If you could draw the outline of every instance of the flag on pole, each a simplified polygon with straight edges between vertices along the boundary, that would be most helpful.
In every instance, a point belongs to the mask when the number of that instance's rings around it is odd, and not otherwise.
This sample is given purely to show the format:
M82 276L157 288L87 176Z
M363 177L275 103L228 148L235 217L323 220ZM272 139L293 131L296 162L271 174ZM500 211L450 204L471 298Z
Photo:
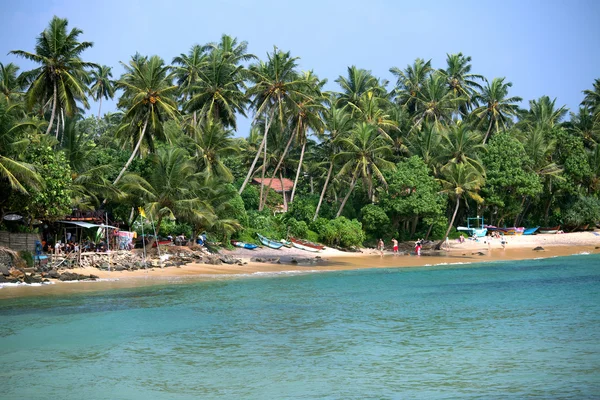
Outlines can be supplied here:
M139 212L142 217L145 218L146 218L146 216L145 211L143 207L138 207Z

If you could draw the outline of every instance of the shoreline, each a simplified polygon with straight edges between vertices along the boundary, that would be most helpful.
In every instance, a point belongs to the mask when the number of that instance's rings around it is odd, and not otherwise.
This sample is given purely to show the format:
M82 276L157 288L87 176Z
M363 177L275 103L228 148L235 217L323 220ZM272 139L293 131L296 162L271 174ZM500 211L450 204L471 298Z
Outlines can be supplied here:
M292 275L333 271L387 268L403 268L467 264L555 257L582 254L600 254L600 236L593 232L582 232L558 235L515 236L507 238L508 242L503 249L499 239L482 238L478 241L450 242L450 249L438 252L428 251L419 256L413 254L403 255L395 255L387 249L382 257L376 249L362 249L362 252L350 253L328 248L319 253L312 253L296 249L275 250L266 248L254 250L238 249L220 251L224 255L242 259L242 264L223 264L219 265L192 263L177 267L143 269L134 271L104 271L94 268L76 268L68 271L84 274L93 274L99 276L100 281L89 281L67 282L56 281L51 284L3 286L0 290L0 299L34 296L52 296L88 292L99 292L112 289L141 287L165 284L174 284L275 275ZM279 259L279 263L259 262L251 261L251 258ZM544 247L541 251L532 250L539 246Z

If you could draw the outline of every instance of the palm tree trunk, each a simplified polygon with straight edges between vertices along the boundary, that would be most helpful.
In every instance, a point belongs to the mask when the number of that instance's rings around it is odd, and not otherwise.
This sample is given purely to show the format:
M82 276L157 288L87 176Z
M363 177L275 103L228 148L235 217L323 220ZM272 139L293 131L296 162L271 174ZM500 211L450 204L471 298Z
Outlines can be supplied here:
M265 133L262 140L254 160L243 183L238 192L240 194L242 193L248 183L250 179L253 174L253 171L257 161L260 156L262 150L266 143L266 135ZM265 132L270 128L272 117L274 111L273 109L268 119L266 127Z
M141 145L141 143L144 137L149 117L150 116L147 116L139 139L130 157L121 171L113 183L114 186L121 178L130 165L139 149Z
M329 181L333 168L333 162L331 162L330 165L327 175L326 180L323 187L318 204L316 208L315 214L313 218L313 222L314 221L318 218L319 211L326 192Z
M487 131L483 141L483 144L485 144L491 131L493 124L493 118L490 118L490 123Z
M54 121L56 109L57 101L57 86L56 81L54 81L54 85L53 104L52 109L51 116L48 127L46 132L47 136L50 132Z
M261 196L261 203L259 203L259 210L263 209L267 199L269 190L271 189L272 183L276 175L279 170L293 140L294 136L295 135L290 135L290 138L287 143L283 153L272 175L268 186L266 191L266 195L264 197L264 201ZM283 182L282 184L282 191L283 189ZM284 199L285 197L285 190L284 192Z
M100 119L101 112L102 100L102 96L100 96L99 99L99 106L98 117L96 118Z
M514 220L513 225L514 227L518 227L517 226L519 220L519 216L521 215L521 212L519 212L516 216ZM520 208L522 211L526 198L526 196L523 196L523 197Z
M288 208L288 206L285 191L283 191L283 201L284 211L287 212ZM281 172L281 170L279 174L279 175L281 187L283 188L283 176Z
M62 146L64 142L64 139L65 125L66 127L64 115L64 110L62 107L60 110L61 122L62 132L60 144Z
M263 158L263 162L261 176L260 194L259 199L263 199L264 186L264 182L266 169L267 155L268 136L268 132L270 125L271 117L265 127L264 135ZM259 201L259 211L263 211L261 205ZM285 191L282 187L284 197L285 195ZM268 196L268 191L267 194Z
M341 214L346 203L355 186L356 182L356 172L355 172L352 179L349 191L348 192L344 198L338 211L336 215L336 218L338 218Z
M57 116L57 120L55 133L55 137L58 141L59 130L60 128L60 116Z
M300 173L302 166L304 154L305 153L306 141L304 141L302 148L298 167L293 187L291 196L290 203L293 203L294 198L297 185L299 178Z
M436 250L442 249L441 248L441 247L445 240L448 236L450 232L454 222L459 208L460 201L460 197L461 196L457 197L456 206L450 223L445 235L444 236L441 241L435 246Z

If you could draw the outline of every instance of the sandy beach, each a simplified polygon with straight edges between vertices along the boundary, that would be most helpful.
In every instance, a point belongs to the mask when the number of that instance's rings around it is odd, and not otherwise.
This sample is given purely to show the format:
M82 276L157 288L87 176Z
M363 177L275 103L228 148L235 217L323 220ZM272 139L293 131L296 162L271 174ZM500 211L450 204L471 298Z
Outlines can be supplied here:
M103 271L93 268L77 268L70 271L85 274L93 274L99 276L101 280L94 282L59 282L37 286L21 285L16 287L8 286L0 289L0 299L36 295L54 295L121 288L166 284L186 283L202 280L234 279L274 275L281 275L375 268L406 268L410 267L475 263L552 257L596 253L600 253L600 234L596 232L580 232L563 234L507 237L504 248L500 239L481 238L476 241L468 240L463 243L456 241L450 241L450 247L441 251L425 251L420 257L413 254L394 254L387 246L383 256L376 249L362 249L362 252L350 253L328 248L318 253L313 253L293 248L269 249L271 248L222 250L222 254L229 255L242 260L242 264L226 264L216 265L192 263L179 267L159 268L131 271ZM264 262L255 262L258 257ZM533 250L540 246L544 250Z

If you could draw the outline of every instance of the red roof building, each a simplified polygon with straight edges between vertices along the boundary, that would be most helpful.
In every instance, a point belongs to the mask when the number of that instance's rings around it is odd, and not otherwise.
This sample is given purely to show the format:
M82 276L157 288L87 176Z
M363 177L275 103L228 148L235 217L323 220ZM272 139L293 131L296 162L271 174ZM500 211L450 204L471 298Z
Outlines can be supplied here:
M271 182L271 189L275 190L276 192L281 193L285 190L285 192L291 192L293 186L293 182L291 179L283 178L282 180L276 179L265 178L264 180L260 178L253 178L252 183L259 185L263 182L265 187L268 187ZM283 190L282 187L282 182L283 180Z

